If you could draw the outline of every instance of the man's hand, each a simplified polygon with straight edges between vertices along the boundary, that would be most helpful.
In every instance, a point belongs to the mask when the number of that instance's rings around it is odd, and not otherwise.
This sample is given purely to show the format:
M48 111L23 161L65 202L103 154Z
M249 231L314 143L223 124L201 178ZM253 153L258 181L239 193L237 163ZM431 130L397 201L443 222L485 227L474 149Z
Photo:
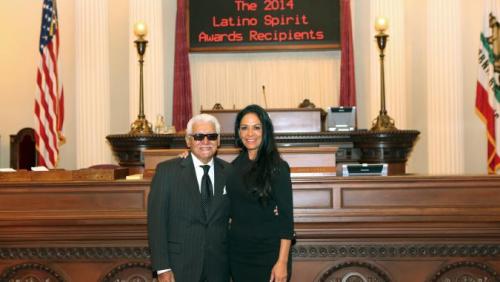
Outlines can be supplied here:
M185 151L179 154L178 157L181 158L185 159L186 158L189 156L189 152L191 151L186 150Z
M163 273L159 275L158 276L158 281L161 282L175 282L175 280L174 275L172 271L168 271Z
M270 280L270 282L286 282L287 280L287 263L278 261L274 266L272 269Z

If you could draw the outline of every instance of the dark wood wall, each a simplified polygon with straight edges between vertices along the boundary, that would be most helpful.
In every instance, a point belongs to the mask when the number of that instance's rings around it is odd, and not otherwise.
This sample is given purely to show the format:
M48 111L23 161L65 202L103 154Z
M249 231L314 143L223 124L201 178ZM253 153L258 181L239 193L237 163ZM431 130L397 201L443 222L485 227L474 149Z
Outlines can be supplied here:
M333 177L311 178L305 177L293 179L295 215L295 226L298 236L297 244L293 248L293 282L331 281L500 281L500 180L498 176L450 176L444 177L404 176L399 177L357 177L349 178ZM78 182L0 182L0 281L152 281L146 229L146 202L150 181Z

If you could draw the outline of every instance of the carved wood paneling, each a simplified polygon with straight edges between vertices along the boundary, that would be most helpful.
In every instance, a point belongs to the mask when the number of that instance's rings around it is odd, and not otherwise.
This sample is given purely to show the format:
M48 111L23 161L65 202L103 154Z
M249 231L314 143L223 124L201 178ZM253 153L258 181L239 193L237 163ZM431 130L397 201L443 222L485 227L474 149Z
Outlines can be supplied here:
M496 281L500 281L500 276L498 272L494 270L491 266L485 264L472 261L461 261L456 263L450 264L443 267L428 281L433 282L443 282L454 281L477 282Z
M32 189L29 194L22 191L16 191L10 194L5 193L0 199L0 205L4 211L14 212L18 212L38 210L50 210L59 212L70 211L76 211L80 212L89 211L93 212L104 211L108 212L113 211L144 211L146 207L143 201L145 196L143 190L124 190L119 194L115 192L98 189L87 189L82 191L72 190ZM46 199L40 202L40 198Z
M439 282L444 281L499 281L500 261L500 176L453 176L439 177L417 176L395 177L293 177L295 228L297 232L297 244L292 248L293 262L292 282L351 281ZM0 182L0 257L0 281L46 281L68 281L77 282L100 281L151 281L150 254L147 243L146 220L146 200L149 189L149 180L125 181Z
M308 209L329 209L333 208L333 200L332 189L325 187L325 188L301 189L293 189L294 206L295 208Z
M492 244L440 244L436 243L420 244L405 243L395 244L364 244L360 245L350 244L329 243L317 244L301 244L299 238L299 244L292 247L292 254L295 260L326 260L352 258L359 258L363 259L368 258L374 259L391 258L398 259L405 258L409 259L420 258L447 258L468 257L500 259L500 243Z
M11 282L64 282L69 280L64 278L61 274L54 270L49 266L37 263L24 263L22 264L15 265L4 270L0 277L0 281Z
M385 272L378 267L368 263L362 262L344 262L331 267L320 276L316 281L319 282L386 282L390 282L391 280Z
M41 248L37 247L25 248L21 247L13 248L5 247L7 248L0 247L0 260L48 260L83 261L88 260L92 261L101 260L115 260L119 259L134 260L149 260L150 256L150 252L148 246L128 247L125 246L121 247L47 247Z
M150 263L138 262L131 262L129 263L123 264L116 267L106 274L102 280L102 282L148 282L153 281L152 271Z

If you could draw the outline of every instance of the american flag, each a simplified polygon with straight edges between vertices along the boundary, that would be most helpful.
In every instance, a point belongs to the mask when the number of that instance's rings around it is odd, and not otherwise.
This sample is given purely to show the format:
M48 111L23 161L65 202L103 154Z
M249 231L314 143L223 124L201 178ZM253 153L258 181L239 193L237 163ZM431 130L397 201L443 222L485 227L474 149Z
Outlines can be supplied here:
M62 130L64 118L64 94L58 71L59 39L59 30L56 4L56 0L43 0L43 6L40 38L39 51L41 56L38 68L36 81L37 85L35 101L35 132L36 146L38 154L38 165L46 166L48 168L56 168L59 158L59 147L64 141Z

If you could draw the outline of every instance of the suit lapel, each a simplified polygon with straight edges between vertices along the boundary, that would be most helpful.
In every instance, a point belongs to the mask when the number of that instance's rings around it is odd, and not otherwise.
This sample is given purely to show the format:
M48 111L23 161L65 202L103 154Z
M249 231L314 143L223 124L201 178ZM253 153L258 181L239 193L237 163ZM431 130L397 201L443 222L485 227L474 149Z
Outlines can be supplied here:
M183 185L189 199L187 199L193 203L190 206L194 209L199 210L200 214L204 213L201 207L201 196L199 190L198 183L191 155L190 155L182 161L181 164L182 169L181 172L181 178L184 185Z
M226 181L225 180L224 168L216 158L214 158L214 177L215 177L214 181L215 185L214 190L214 197L218 198L222 196L223 192L224 185Z
M219 162L217 158L214 157L214 196L210 204L209 215L208 219L210 220L214 214L217 210L219 204L222 199L224 186L225 186L226 178L225 180L224 166Z

